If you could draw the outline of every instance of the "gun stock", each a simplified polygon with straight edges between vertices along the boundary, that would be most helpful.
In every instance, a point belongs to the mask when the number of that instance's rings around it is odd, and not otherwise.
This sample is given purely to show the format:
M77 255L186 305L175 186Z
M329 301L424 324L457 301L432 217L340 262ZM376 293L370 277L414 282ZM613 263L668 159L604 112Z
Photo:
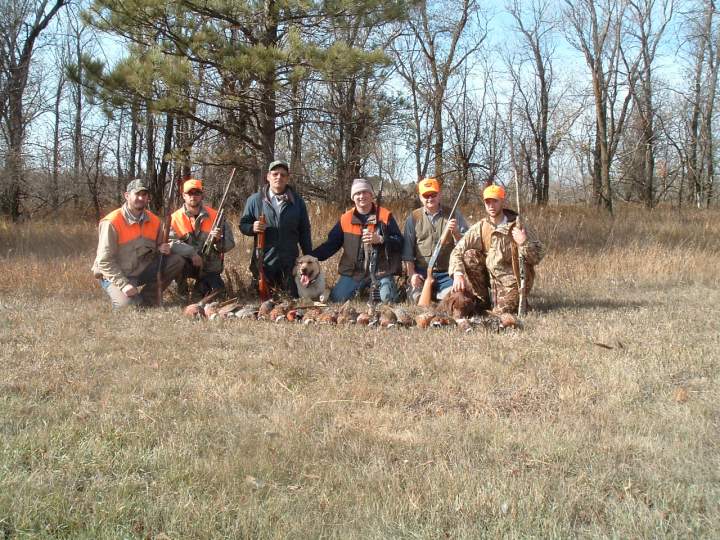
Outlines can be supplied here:
M169 237L172 215L170 208L174 197L176 183L174 179L171 179L170 183L168 196L163 203L163 218L158 239L158 246L167 244ZM157 288L156 297L156 303L160 308L163 304L163 293L164 289L163 284L164 277L163 270L164 255L160 253L158 261L158 266L156 278L156 284Z
M516 246L518 265L519 280L518 287L519 296L518 311L518 317L523 317L526 310L526 274L525 259L520 250L519 246ZM516 193L517 215L515 222L515 227L522 229L522 225L520 211L520 187L517 174L517 169L514 173L514 178L516 186Z
M449 222L453 217L467 183L467 179L462 185L456 198L453 206L448 216L448 222L445 227L441 236L434 248L433 253L429 262L426 275L418 305L425 307L430 306L432 302L432 288L435 280L433 275L434 267L436 263L442 247L446 242L450 233L449 226Z
M264 271L264 259L265 237L265 231L257 233L257 241L256 254L258 273L258 290L260 298L263 301L269 299L271 295ZM258 221L263 224L267 223L264 214L260 214Z
M420 298L418 302L418 306L426 307L432 305L432 291L435 280L433 274L434 268L437 258L436 252L435 254L434 252L428 265L427 272ZM446 226L440 239L436 247L436 250L438 254L441 246L445 244L449 236L450 232L449 228Z

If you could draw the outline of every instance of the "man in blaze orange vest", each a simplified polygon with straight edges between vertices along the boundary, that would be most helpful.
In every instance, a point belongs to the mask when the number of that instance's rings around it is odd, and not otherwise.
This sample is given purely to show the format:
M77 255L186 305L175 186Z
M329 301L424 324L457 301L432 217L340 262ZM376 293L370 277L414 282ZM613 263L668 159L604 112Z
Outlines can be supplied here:
M157 277L161 254L163 254L163 289L180 273L184 262L181 256L171 254L171 248L169 243L158 244L161 226L160 219L146 208L149 201L149 192L144 180L136 179L129 183L124 194L125 204L102 218L99 224L99 238L96 258L91 269L105 291L110 297L114 308L119 308L134 305L154 305L157 300Z
M223 255L235 247L234 237L226 219L220 226L213 227L218 211L203 204L203 182L197 179L190 179L184 182L182 192L184 205L172 214L170 238L173 253L182 256L186 261L182 274L179 279L181 294L187 285L186 281L189 277L195 280L194 292L202 297L212 291L226 288L221 276L224 264ZM209 251L204 257L202 253L203 246L209 237L211 242Z
M351 198L356 206L345 212L330 232L326 241L310 253L322 261L328 259L342 247L343 251L338 268L339 279L331 291L330 302L344 302L371 283L366 270L366 262L370 252L368 248L379 248L376 275L379 280L380 301L385 302L395 302L397 298L397 291L394 278L401 271L401 253L403 238L397 223L389 210L383 207L377 207L374 201L374 189L368 180L360 178L354 180L351 189Z

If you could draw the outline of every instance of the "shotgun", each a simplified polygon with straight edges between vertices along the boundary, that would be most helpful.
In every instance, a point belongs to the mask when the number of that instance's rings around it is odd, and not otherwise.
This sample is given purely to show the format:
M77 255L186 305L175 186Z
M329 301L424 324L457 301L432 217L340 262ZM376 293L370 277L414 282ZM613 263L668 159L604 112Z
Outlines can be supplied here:
M526 311L525 307L526 299L526 275L525 258L518 246L516 246L519 274L519 282L518 286L519 292L518 317L522 317ZM516 188L516 193L517 215L515 222L515 227L522 228L520 213L520 188L517 174L517 170L514 171L514 177Z
M265 237L265 232L257 232L256 253L255 251L258 274L258 290L260 298L263 301L268 300L271 296L264 270L264 259ZM263 212L259 215L258 221L263 224L267 223Z
M366 271L369 275L371 282L369 293L369 299L368 303L373 306L380 303L380 285L377 276L377 271L379 252L379 247L369 244L365 244L365 250L366 258L365 263L366 267ZM368 221L363 231L374 233L376 226L383 236L382 223L379 218L380 207L384 182L384 178L381 178L378 194L375 203L375 216L374 221Z
M158 246L168 243L169 236L171 225L172 213L170 209L175 193L176 183L175 179L171 179L168 191L168 197L163 201L163 217L158 239ZM156 278L157 286L157 296L156 301L158 306L162 308L163 302L163 269L164 255L160 252L158 262L158 266Z
M433 271L443 245L445 244L450 233L449 226L449 222L453 217L463 193L467 183L467 178L462 185L452 208L448 216L448 220L438 241L436 244L428 264L426 275L418 305L425 307L430 306L432 302L432 290L434 282Z
M236 168L233 168L229 179L224 191L223 196L217 209L217 213L210 230L214 230L215 228L223 226L224 212L224 207L227 196L236 172ZM208 236L205 241L201 250L200 254L204 259L207 258L210 253L213 243L212 239Z

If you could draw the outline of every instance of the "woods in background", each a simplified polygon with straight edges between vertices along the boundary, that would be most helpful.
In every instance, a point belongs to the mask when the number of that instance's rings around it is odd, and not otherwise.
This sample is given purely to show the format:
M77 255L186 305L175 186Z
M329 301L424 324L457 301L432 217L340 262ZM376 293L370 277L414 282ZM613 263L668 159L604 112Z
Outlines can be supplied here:
M13 219L60 212L66 208L95 218L119 201L127 180L140 176L149 184L156 205L167 183L194 173L206 179L209 200L220 192L229 167L237 167L240 177L231 199L236 210L259 185L268 163L280 156L289 160L298 189L308 198L345 205L353 177L385 178L389 196L406 194L405 182L454 170L445 180L459 186L463 181L507 183L516 173L527 203L582 202L611 212L616 201L638 202L651 209L661 202L705 208L718 202L714 179L718 127L715 109L720 45L720 23L714 2L707 0L574 0L514 0L501 7L473 0L374 0L322 2L274 1L180 2L96 0L70 4L62 0L3 0L0 32L0 213ZM483 164L483 174L476 179L469 174L469 163Z

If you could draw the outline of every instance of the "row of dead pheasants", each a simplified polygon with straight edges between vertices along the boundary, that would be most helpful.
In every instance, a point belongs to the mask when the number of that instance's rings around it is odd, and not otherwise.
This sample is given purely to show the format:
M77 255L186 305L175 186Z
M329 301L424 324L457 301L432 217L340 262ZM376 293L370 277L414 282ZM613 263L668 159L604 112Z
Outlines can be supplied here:
M276 322L300 322L304 324L324 324L331 325L354 324L366 326L378 326L386 328L416 326L420 328L455 326L464 331L471 331L475 326L497 331L507 328L519 328L519 321L511 314L494 314L488 311L482 315L469 318L454 318L443 311L429 310L417 313L402 307L383 304L376 306L369 306L366 311L358 311L349 301L338 307L317 304L313 305L303 305L293 301L277 302L273 300L268 300L259 305L243 304L237 298L225 302L209 301L207 298L184 308L184 315L190 318L205 319L252 319Z

